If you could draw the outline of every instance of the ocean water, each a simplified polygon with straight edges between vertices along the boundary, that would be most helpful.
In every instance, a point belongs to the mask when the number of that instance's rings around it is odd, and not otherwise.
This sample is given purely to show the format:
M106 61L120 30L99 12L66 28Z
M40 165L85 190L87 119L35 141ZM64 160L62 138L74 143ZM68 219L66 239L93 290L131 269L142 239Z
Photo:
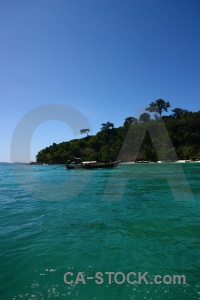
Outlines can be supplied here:
M5 164L0 165L0 299L4 300L33 299L111 300L126 299L170 299L177 300L200 299L200 163L176 164L134 164L120 165L114 170L67 170L61 166L52 166L48 165L32 166ZM187 283L181 284L159 284L151 283L155 275L165 276L184 275ZM94 276L98 271L102 273L103 282L96 283L94 279L86 279ZM138 283L137 276L139 272L143 273L148 272L146 277L148 284L143 280ZM72 273L65 278L74 282L69 284L64 282L64 275L67 271ZM127 276L130 272L134 272L136 276L131 276L127 282ZM115 272L111 275L111 282L106 272ZM135 278L137 283L131 284Z

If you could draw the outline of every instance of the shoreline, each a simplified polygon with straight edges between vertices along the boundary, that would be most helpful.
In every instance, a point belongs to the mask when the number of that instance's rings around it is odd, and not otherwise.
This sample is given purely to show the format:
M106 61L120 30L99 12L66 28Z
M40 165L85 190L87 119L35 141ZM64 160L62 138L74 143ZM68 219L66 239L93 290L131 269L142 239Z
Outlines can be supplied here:
M147 161L129 162L122 162L119 164L155 164L160 163L158 164L163 163L200 163L200 160L192 161L194 160L178 160L176 161L157 161L153 162Z

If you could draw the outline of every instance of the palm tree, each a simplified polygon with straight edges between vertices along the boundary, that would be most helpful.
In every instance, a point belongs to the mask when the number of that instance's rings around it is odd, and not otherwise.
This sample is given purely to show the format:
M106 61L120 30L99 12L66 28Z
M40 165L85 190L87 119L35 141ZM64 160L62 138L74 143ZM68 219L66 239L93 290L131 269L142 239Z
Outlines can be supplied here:
M91 130L87 129L81 129L80 132L81 134L85 134L86 133L88 137L88 132Z

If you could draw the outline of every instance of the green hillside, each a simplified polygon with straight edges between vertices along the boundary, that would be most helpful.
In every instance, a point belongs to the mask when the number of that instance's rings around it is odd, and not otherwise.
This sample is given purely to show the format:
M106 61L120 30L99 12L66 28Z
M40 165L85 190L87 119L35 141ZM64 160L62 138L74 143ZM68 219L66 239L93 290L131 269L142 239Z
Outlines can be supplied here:
M123 161L146 160L157 161L161 156L163 160L169 159L173 160L177 158L174 154L175 149L179 159L200 159L200 111L196 112L191 112L177 108L173 110L173 115L162 117L157 112L152 120L149 114L145 113L140 116L139 120L133 117L128 117L120 128L114 128L114 124L109 122L103 123L100 131L95 135L89 135L83 138L57 144L53 143L54 144L39 151L36 157L38 163L61 164L65 164L70 159L71 161L75 157L80 157L85 160L96 160L100 162L113 161L120 159ZM166 145L165 137L163 137L163 126L166 128L173 145ZM90 130L80 128L81 133L86 133ZM149 132L153 132L154 136L154 141L152 141ZM121 148L123 153L120 153ZM159 148L159 157L158 155Z

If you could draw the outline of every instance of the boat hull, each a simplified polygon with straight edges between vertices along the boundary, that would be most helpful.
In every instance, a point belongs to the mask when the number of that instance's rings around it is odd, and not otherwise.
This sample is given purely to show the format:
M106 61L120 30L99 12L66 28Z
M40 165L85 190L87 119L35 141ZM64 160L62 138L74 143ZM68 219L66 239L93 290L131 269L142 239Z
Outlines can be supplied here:
M87 163L79 165L73 164L75 165L69 164L71 165L66 165L66 168L69 169L98 169L113 168L118 166L119 162L120 161L115 161L117 162L105 163L88 163L87 165Z

